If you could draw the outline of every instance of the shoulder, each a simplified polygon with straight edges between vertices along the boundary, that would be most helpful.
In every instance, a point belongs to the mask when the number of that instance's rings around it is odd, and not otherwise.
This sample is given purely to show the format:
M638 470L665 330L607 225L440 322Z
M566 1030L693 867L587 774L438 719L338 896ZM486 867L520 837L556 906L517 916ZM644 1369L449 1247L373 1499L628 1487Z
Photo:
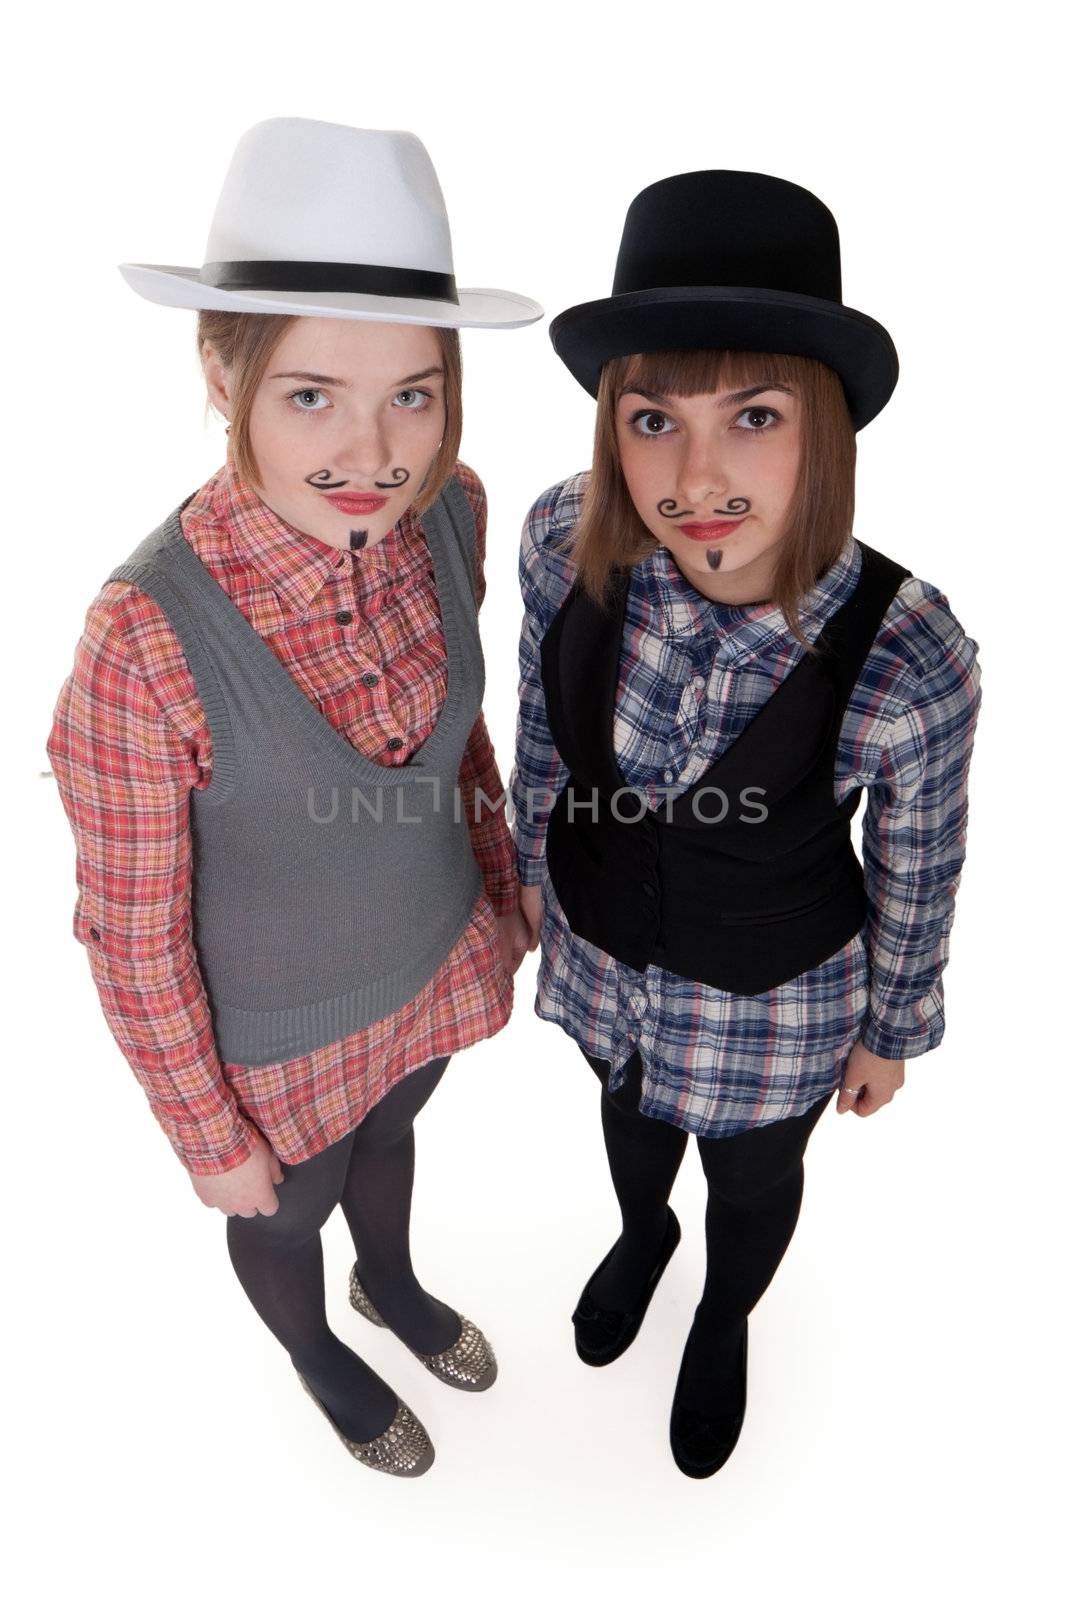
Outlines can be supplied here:
M89 607L75 659L75 676L81 680L83 687L116 709L121 705L130 713L175 721L183 728L197 725L201 719L195 688L182 648L164 612L153 598L139 587L121 580L107 580Z
M487 496L482 480L475 470L462 461L457 460L452 474L462 489L470 505L475 518L476 526L484 527L487 507Z
M586 470L573 474L549 487L534 501L525 518L520 539L519 574L524 601L528 607L549 619L558 610L573 584L575 573L573 561L562 546L577 522L590 474Z
M154 598L138 586L118 580L110 580L103 588L90 610L107 628L116 648L122 650L148 681L172 667L175 660L185 659L167 616Z
M523 545L533 553L551 554L577 522L590 474L587 469L572 475L547 488L534 502L527 514L523 530Z
M981 697L980 684L979 645L966 632L939 586L913 575L903 581L887 609L862 673L869 686L878 686L887 713L894 717L933 717L944 726L961 729L975 716Z

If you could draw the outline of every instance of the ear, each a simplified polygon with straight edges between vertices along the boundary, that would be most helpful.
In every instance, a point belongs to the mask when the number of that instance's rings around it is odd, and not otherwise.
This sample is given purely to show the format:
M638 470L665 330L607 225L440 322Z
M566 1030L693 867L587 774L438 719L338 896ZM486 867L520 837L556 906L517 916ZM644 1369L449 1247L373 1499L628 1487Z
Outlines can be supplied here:
M201 362L211 404L229 421L231 417L231 408L228 387L228 374L214 345L207 341L201 350Z

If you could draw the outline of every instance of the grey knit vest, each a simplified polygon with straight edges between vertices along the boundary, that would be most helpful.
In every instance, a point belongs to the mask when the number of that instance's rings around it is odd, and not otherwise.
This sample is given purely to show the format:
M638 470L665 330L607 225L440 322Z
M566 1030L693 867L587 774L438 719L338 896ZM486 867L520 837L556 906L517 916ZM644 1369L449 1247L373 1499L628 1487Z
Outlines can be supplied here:
M484 694L484 666L476 618L474 514L455 476L420 519L430 548L447 649L447 693L438 721L421 747L406 764L387 768L364 757L327 721L199 559L181 530L180 515L191 495L109 575L145 590L163 610L186 656L211 732L214 765L208 788L191 790L193 936L222 1061L256 1066L289 1060L334 1041L393 1012L416 994L447 956L468 922L482 885L458 784L460 761Z

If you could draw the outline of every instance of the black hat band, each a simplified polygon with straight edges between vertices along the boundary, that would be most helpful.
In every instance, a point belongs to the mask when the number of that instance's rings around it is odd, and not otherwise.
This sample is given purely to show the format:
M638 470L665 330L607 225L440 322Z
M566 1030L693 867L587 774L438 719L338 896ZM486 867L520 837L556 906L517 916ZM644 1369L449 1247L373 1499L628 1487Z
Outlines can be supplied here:
M454 275L423 270L375 265L328 262L267 260L263 261L224 261L208 263L200 269L200 279L204 284L224 290L275 290L301 292L330 292L363 293L400 298L433 299L458 305L459 299Z

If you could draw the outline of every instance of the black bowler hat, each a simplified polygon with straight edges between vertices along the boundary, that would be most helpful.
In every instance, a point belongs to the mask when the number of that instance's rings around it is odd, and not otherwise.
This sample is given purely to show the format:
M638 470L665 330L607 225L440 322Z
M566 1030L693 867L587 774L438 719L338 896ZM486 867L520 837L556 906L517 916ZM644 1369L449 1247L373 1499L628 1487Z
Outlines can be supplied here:
M602 365L614 357L670 349L731 349L802 355L820 360L839 374L857 432L887 403L898 378L897 354L888 332L875 319L842 304L838 229L831 211L812 192L785 180L759 173L713 170L680 174L654 183L635 196L626 215L611 297L568 308L552 320L549 330L555 351L586 390L596 397Z

